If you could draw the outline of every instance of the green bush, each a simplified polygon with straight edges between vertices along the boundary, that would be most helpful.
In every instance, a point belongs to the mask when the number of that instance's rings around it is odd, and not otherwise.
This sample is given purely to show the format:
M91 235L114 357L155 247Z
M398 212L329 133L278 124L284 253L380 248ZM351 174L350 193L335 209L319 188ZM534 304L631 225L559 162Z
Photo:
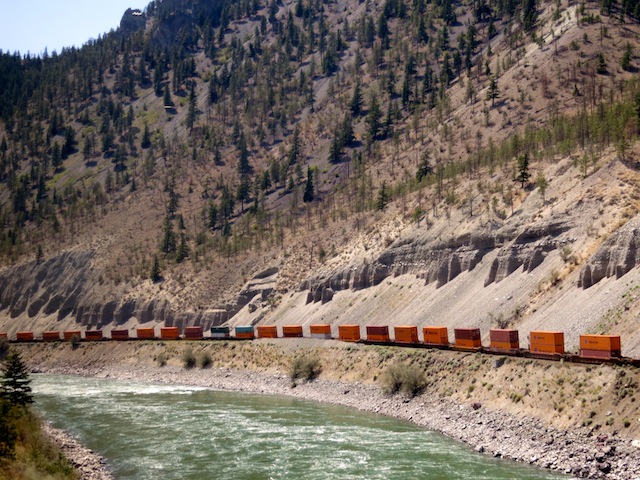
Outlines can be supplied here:
M426 385L426 378L423 370L415 366L401 363L397 363L390 366L382 375L380 379L382 391L386 394L392 395L400 392L412 397L416 396L422 392Z
M198 362L199 366L203 369L208 368L212 365L212 358L210 353L208 352L201 352L198 358Z
M183 352L182 357L184 368L189 369L190 369L196 366L196 357L192 349L188 348Z
M302 379L308 381L312 381L320 375L322 369L320 361L316 358L303 356L294 358L291 364L289 374L291 380Z

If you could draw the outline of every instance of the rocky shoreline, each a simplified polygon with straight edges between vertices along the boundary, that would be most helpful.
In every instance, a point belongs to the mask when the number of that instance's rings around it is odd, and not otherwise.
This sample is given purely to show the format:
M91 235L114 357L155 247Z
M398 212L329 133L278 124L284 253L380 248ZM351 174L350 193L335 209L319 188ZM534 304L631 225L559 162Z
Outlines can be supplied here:
M322 380L300 383L294 386L287 376L219 368L185 370L178 367L146 367L142 369L130 366L114 365L94 368L58 367L47 368L45 373L60 374L71 374L157 383L179 384L248 393L284 395L301 399L336 404L406 420L468 444L479 452L562 472L577 478L599 478L629 480L640 480L640 441L626 439L616 435L601 435L585 427L570 431L557 430L544 425L541 421L531 418L519 418L497 411L490 410L480 404L462 405L445 398L422 395L412 399L385 396L378 387L372 385ZM83 479L106 479L112 476L94 476L95 470L90 466L88 471L82 470ZM105 475L104 461L98 457ZM69 453L74 463L81 463Z
M42 425L43 432L54 442L80 475L81 480L114 480L113 476L108 470L106 466L106 460L101 456L84 446L64 431L54 427L49 423L43 420Z

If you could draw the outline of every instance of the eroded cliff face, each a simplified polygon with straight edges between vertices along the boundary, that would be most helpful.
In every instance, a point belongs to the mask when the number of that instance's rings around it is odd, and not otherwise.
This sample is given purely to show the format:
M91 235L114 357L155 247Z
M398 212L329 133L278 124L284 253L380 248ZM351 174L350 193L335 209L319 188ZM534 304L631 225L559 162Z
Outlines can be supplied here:
M276 267L258 273L236 296L233 302L197 312L180 310L174 307L170 298L150 298L125 293L126 286L103 285L100 276L100 272L94 265L96 253L90 250L69 251L40 263L34 262L9 269L0 274L0 313L9 318L0 329L13 332L19 329L28 329L40 319L46 319L47 328L54 328L55 324L80 326L91 328L116 328L129 322L136 324L149 322L182 328L186 326L201 325L206 329L223 323L248 304L254 311L263 306L273 291L273 282L279 271Z
M428 238L428 232L420 231L391 245L373 262L350 266L325 275L313 277L301 284L300 290L309 290L307 302L329 302L335 292L346 289L359 290L380 284L387 277L411 274L423 279L426 285L434 284L438 288L450 282L463 272L473 271L490 253L494 253L489 272L484 281L484 287L502 281L520 268L526 273L531 272L542 263L549 252L557 249L569 241L568 233L573 227L573 219L554 219L520 228L504 227L494 232L488 231L462 235L445 242Z
M453 209L450 216L430 214L418 224L392 218L400 211L389 212L389 224L399 224L398 229L387 228L376 218L357 235L352 233L344 250L320 266L292 260L287 254L273 255L247 275L250 279L235 287L227 285L224 299L213 296L195 308L184 298L184 284L196 289L204 284L177 283L170 278L156 285L143 278L130 283L103 282L105 247L69 250L40 263L32 262L0 271L0 331L63 329L80 326L87 328L129 328L148 323L179 327L273 323L278 325L320 323L421 324L430 320L453 326L480 326L486 330L502 323L527 331L538 328L559 329L576 338L581 333L634 332L640 303L626 293L635 286L640 272L640 215L632 207L639 173L614 160L585 180L563 166L565 173L549 190L546 203L533 191L523 192L513 213L499 221L492 212L470 216L467 209ZM281 281L295 267L311 275L296 288ZM640 334L625 343L640 352ZM568 261L562 250L572 253ZM618 189L606 189L614 182Z
M578 286L582 288L589 288L603 279L612 277L619 278L627 273L640 264L640 219L636 218L629 222L602 244L581 269L578 282Z

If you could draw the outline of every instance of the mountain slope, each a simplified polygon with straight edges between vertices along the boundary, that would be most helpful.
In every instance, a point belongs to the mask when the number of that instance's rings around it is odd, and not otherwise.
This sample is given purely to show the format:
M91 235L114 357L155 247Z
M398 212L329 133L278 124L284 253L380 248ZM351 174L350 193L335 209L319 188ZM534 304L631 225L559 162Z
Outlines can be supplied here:
M1 242L4 267L0 284L0 330L69 328L77 323L98 328L160 321L175 325L262 322L438 323L486 327L505 324L524 329L555 328L567 331L571 346L584 331L625 333L625 355L640 354L636 292L638 184L636 137L638 133L636 61L638 30L633 4L571 5L528 2L349 2L211 2L153 1L144 12L127 11L120 30L86 46L47 59L22 59L3 54L0 75L12 95L2 98ZM160 261L162 280L149 279L155 257Z

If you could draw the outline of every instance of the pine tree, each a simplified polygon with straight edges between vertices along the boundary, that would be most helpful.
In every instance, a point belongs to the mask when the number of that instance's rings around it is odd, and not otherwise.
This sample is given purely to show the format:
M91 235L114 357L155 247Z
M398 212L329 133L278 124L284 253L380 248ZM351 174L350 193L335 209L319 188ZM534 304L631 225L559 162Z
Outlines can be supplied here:
M186 235L183 233L181 233L181 240L176 253L176 263L180 263L185 260L188 256L188 246L186 240Z
M62 159L61 154L60 147L57 142L54 142L54 144L52 148L52 154L51 163L55 170L59 170L62 164Z
M314 199L314 193L313 174L313 170L308 166L307 180L303 196L303 202L306 203L312 202Z
M173 230L173 226L171 221L169 217L166 217L164 224L164 232L163 237L160 248L161 252L167 254L176 251L176 241L175 234Z
M523 189L524 189L530 177L529 167L528 154L519 155L518 160L518 174L515 180L520 182Z
M422 156L421 160L416 173L416 180L419 182L425 177L433 171L429 161L429 157L426 151Z
M150 275L150 279L155 283L161 280L162 277L160 264L157 255L154 255L154 259Z
M10 352L5 361L4 370L0 387L0 398L5 400L14 405L23 407L33 403L33 397L31 393L30 380L28 376L27 368L21 358L20 354L16 351Z
M342 155L342 143L340 139L340 133L336 130L330 147L329 158L329 163L339 163L341 159Z
M494 105L495 99L499 98L500 95L497 83L495 77L491 77L489 86L487 92L487 100L491 100L492 104L493 107Z
M389 199L389 195L387 190L386 181L383 182L379 191L378 196L376 203L376 210L381 211L385 209L388 203Z
M631 69L631 62L633 55L632 47L631 46L629 42L627 42L625 48L623 55L620 62L621 67L626 71L630 71Z
M290 166L295 164L298 160L300 155L300 134L299 127L300 126L296 125L293 135L292 144L288 156L288 162Z
M146 149L150 147L151 146L150 133L149 131L148 124L145 122L143 137L141 143L141 148Z
M170 107L174 106L169 89L169 88L167 84L165 84L164 87L164 106L166 107Z
M357 117L362 113L362 109L363 103L361 88L360 82L358 81L355 86L352 98L349 107L352 115Z
M371 139L374 140L379 136L381 128L381 122L382 112L379 105L376 97L372 96L371 102L369 107L369 111L366 118L366 122L368 126L368 134Z

